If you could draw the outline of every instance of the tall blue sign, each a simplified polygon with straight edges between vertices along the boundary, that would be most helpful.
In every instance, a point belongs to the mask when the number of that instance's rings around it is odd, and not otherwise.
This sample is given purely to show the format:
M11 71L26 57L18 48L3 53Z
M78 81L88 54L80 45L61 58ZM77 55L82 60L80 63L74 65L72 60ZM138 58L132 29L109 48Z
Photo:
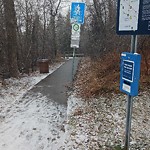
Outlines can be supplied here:
M149 35L150 33L150 0L132 0L134 1L128 0L118 0L117 15L117 34L122 35Z
M121 65L120 82L120 90L125 93L131 96L136 96L138 95L138 91L140 75L140 69L141 55L137 54L138 53L134 54L126 52L124 52L123 54L122 52L121 59Z
M71 7L71 11L70 15L71 23L75 23L82 24L84 23L84 17L85 7L85 3L81 2L72 2Z

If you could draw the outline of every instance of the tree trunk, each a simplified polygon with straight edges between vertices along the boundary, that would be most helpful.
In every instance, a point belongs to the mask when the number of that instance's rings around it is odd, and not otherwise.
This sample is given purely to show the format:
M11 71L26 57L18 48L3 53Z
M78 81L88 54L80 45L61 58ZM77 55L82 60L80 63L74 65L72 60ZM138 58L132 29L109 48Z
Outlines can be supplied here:
M52 49L54 58L56 58L57 52L56 38L56 33L55 20L55 16L51 16L51 22L52 36Z
M16 30L17 24L15 10L14 5L14 1L12 0L3 0L4 7L5 21L6 28L7 40L8 57L9 64L9 68L10 76L14 77L18 77L19 74L17 62L17 35Z

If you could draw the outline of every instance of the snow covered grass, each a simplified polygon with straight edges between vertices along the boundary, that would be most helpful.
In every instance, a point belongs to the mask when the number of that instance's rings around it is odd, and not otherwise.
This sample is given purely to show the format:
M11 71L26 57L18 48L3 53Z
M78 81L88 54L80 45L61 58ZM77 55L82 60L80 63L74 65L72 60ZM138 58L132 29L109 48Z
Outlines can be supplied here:
M63 64L58 64L52 67L51 67L48 74L39 74L38 72L29 76L25 76L21 78L17 79L13 79L13 78L5 80L5 84L2 88L1 86L0 95L0 150L41 150L45 149L48 150L52 149L53 150L58 149L62 145L64 132L64 123L66 119L66 113L67 109L65 106L59 105L48 99L40 93L32 93L29 91L33 86L46 77L62 65Z
M44 150L53 149L58 149L62 145L64 132L63 128L64 120L65 120L66 108L60 105L56 104L49 100L45 97L40 94L36 95L31 95L23 99L23 102L16 104L15 105L5 117L5 120L1 123L0 124L0 149L3 150L41 150L46 149Z
M68 100L68 106L59 105L50 100L45 96L40 93L33 93L29 91L32 87L51 73L58 68L61 64L51 68L49 74L33 74L29 76L25 76L19 79L9 79L5 81L5 85L0 89L0 150L111 150L118 145L123 146L124 142L126 114L126 96L122 95L112 94L112 98L102 96L96 99L87 99L89 100L82 99L74 92L70 93ZM149 120L150 113L150 94L146 92L141 94L135 98L134 103L132 122L131 141L131 150L150 150L150 118Z
M67 147L71 149L72 145L74 148L72 149L79 150L83 149L88 150L117 150L114 148L120 145L119 147L123 147L125 142L125 134L126 112L126 107L127 95L117 95L115 94L111 97L104 97L102 96L96 99L81 100L81 98L77 98L74 94L69 97L68 103L69 106L68 111L68 124L66 127L66 133L68 133L68 137L67 141L68 141ZM147 91L143 93L140 93L140 96L136 97L134 101L133 110L131 137L131 150L150 150L150 117L149 119L150 111L150 95Z
M40 81L45 78L54 71L62 65L63 64L59 64L61 63L55 65L51 67L50 66L49 73L44 74L40 74L39 72L34 73L29 75L31 76L25 75L23 77L16 79L11 78L4 81L4 86L0 86L0 112L7 109L7 107L10 107L17 101L28 91L35 85Z

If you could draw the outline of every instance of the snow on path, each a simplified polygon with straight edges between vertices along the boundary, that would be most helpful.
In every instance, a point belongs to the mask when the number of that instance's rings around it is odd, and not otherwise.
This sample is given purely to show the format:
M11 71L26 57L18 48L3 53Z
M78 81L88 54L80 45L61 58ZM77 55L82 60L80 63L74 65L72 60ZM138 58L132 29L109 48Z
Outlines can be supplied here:
M2 113L6 113L15 103L21 99L24 94L28 91L35 85L43 79L47 77L48 75L52 73L62 65L64 63L59 63L49 68L49 73L44 74L40 74L38 71L36 74L32 74L29 76L25 75L24 77L17 79L10 78L5 80L5 84L2 89L0 86L0 115L2 115Z
M49 150L47 149L52 150L57 149L62 145L61 143L63 138L64 132L64 125L63 125L66 118L65 113L66 115L66 107L54 103L45 97L40 94L36 95L34 94L29 96L25 98L24 97L22 102L18 103L15 108L11 109L9 113L6 117L4 121L5 122L0 123L0 150Z
M104 97L102 96L96 99L85 100L78 97L73 93L68 99L67 118L67 122L65 130L66 136L65 143L65 150L113 150L117 146L119 147L115 149L119 149L120 145L122 147L124 146L125 134L126 112L126 100L127 96L123 94L114 94L110 97ZM150 94L147 92L141 92L138 97L134 98L133 111L132 118L131 137L130 150L150 150L150 117L149 119L150 111Z
M113 95L111 99L105 97L101 97L98 99L91 99L89 102L76 97L75 93L72 93L68 99L68 107L61 105L59 105L50 100L46 97L39 93L31 93L30 89L37 83L48 75L35 74L37 75L26 77L16 80L10 79L6 81L5 88L0 88L0 150L92 150L90 149L97 150L99 149L104 150L112 150L114 146L119 145L123 146L124 142L125 121L126 113L125 111L126 99L124 95ZM150 94L146 92L136 97L134 103L132 123L132 133L131 150L150 150L150 121L149 117L150 113ZM51 70L49 74L59 67L60 65ZM28 90L28 94L24 94L27 92Z
M65 106L59 105L48 99L40 93L31 93L29 90L36 84L41 80L50 74L63 64L58 64L50 69L50 73L46 74L39 74L28 76L18 79L9 79L5 81L5 87L1 89L0 94L0 150L42 150L46 149L51 150L59 149L62 145L64 133L65 132L64 125L66 118L66 113L67 109ZM29 91L26 95L24 94Z

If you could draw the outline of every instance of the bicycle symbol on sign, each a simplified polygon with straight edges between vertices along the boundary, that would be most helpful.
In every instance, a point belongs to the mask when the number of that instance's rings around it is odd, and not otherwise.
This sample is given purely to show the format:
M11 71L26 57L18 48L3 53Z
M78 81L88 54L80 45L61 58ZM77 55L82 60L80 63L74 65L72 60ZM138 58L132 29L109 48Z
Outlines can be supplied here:
M84 17L85 3L81 3L73 2L71 5L71 12L70 16L71 20L71 23L75 23L75 22L79 24L83 24L84 22Z
M75 13L76 15L80 15L81 10L79 4L78 4L75 9Z

